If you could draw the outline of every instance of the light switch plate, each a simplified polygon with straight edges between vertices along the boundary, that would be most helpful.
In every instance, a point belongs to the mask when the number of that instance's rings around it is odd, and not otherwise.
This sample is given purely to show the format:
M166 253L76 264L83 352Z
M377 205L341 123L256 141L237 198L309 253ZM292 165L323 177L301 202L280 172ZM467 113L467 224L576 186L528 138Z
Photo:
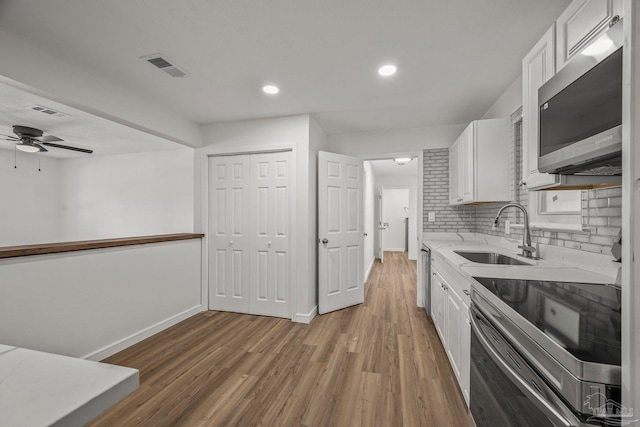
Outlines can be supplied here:
M435 222L435 211L431 211L429 212L428 213L428 222Z
M510 222L511 221L507 220L505 222L505 234L510 234Z

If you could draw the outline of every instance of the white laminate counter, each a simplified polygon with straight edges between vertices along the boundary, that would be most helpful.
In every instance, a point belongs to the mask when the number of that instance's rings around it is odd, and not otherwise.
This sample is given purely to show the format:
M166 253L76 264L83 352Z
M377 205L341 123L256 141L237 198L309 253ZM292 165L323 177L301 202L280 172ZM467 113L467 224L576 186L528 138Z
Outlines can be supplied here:
M559 281L594 283L615 283L610 276L600 274L573 266L543 259L533 260L519 256L519 250L489 243L482 238L478 239L471 235L456 239L454 238L444 239L438 235L434 240L426 239L422 242L438 255L452 268L470 280L474 277L507 278L530 280ZM492 252L503 254L516 258L531 265L499 265L475 263L455 253L455 251Z
M0 426L22 427L59 426L81 426L94 418L137 388L139 379L138 370L59 355L8 346L0 344Z

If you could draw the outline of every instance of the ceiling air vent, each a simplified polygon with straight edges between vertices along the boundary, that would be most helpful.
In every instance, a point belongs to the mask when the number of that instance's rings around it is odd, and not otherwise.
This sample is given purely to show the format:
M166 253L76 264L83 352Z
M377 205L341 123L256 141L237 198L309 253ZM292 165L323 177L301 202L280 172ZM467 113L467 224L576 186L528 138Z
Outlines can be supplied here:
M163 71L173 77L183 77L187 75L187 74L176 66L164 56L161 54L154 54L141 57L141 58L158 69Z
M40 112L47 115L57 117L66 117L70 115L41 105L34 105L29 107L28 108L38 112Z

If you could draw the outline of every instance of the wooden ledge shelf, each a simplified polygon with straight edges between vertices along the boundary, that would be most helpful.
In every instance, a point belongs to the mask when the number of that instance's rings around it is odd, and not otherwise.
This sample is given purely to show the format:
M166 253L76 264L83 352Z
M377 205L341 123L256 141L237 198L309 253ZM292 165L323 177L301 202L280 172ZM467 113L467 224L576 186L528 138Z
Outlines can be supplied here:
M184 240L204 238L204 234L194 233L181 233L179 234L172 234L132 237L108 239L67 242L0 247L0 259L5 258L19 257L86 250L117 247Z

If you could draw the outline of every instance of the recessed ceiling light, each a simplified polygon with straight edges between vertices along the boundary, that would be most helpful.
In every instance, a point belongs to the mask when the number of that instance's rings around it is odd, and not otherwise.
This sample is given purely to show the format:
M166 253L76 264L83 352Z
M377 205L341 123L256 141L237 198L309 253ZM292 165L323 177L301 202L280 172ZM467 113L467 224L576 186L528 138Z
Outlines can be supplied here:
M279 89L277 86L273 85L266 85L261 89L266 93L272 95L279 93Z
M388 64L380 67L378 70L379 75L387 77L392 75L396 73L397 69L398 68L394 65Z
M403 157L399 158L395 158L394 160L396 163L400 163L400 164L408 162L412 160L412 158L410 157Z

